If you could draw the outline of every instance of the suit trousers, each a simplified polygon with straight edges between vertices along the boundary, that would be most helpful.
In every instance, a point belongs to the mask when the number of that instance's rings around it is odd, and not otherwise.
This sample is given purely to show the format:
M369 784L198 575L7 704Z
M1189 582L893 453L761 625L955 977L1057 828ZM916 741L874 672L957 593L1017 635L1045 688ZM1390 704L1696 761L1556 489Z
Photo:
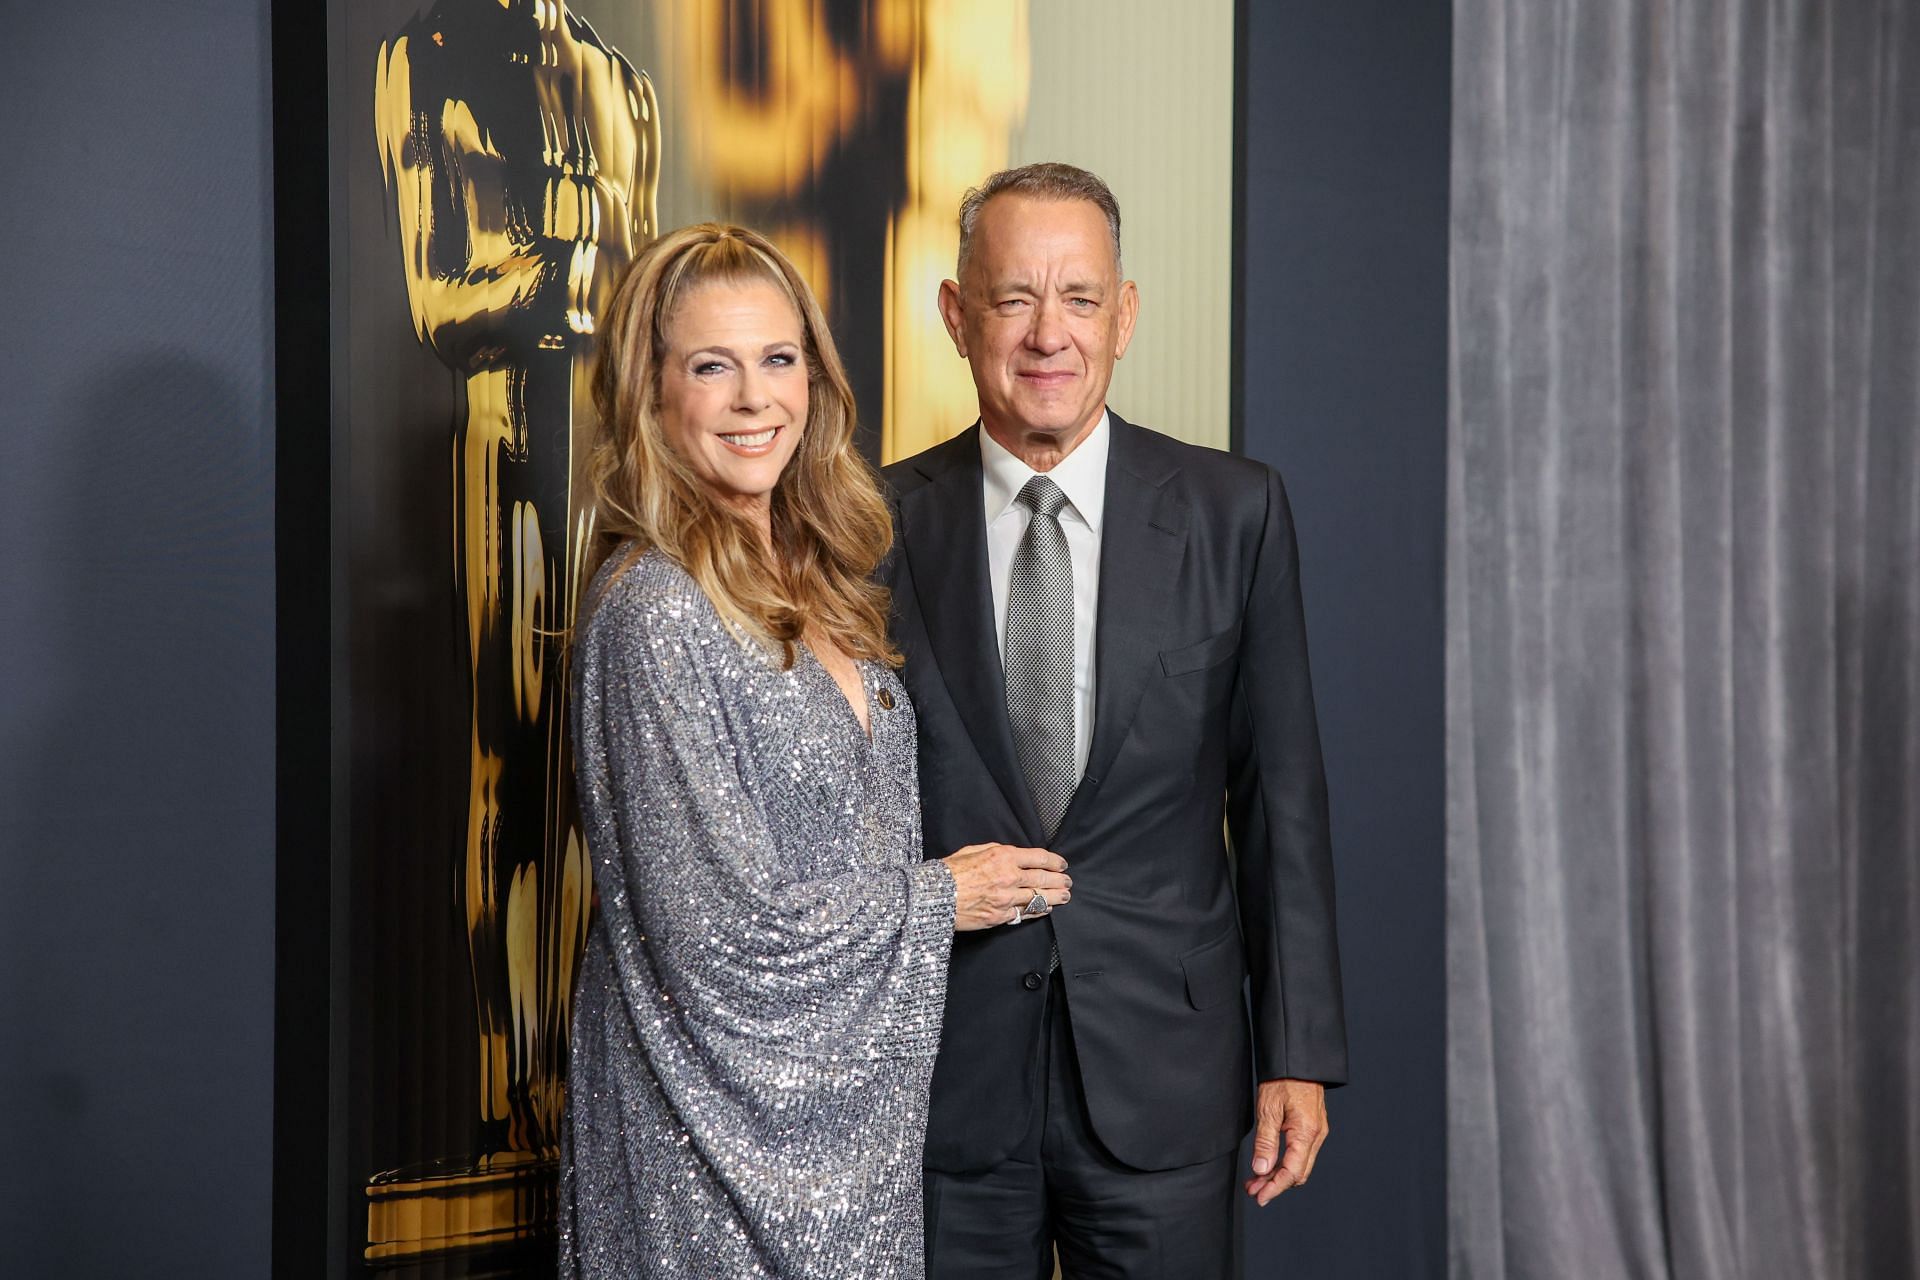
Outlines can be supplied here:
M1062 975L1057 970L1051 978L1035 1060L1032 1115L1023 1140L1003 1162L984 1172L964 1174L925 1170L928 1280L1050 1280L1056 1248L1065 1280L1229 1280L1233 1267L1235 1152L1179 1169L1144 1171L1123 1164L1108 1152L1091 1127L1073 1046Z

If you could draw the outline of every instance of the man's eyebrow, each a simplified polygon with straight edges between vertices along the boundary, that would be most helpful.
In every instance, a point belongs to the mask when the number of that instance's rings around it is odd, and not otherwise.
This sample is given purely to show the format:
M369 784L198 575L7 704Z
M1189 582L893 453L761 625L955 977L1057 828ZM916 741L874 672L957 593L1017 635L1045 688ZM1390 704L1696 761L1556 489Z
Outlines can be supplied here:
M1060 292L1075 294L1099 294L1103 292L1103 285L1096 281L1070 281L1060 286Z

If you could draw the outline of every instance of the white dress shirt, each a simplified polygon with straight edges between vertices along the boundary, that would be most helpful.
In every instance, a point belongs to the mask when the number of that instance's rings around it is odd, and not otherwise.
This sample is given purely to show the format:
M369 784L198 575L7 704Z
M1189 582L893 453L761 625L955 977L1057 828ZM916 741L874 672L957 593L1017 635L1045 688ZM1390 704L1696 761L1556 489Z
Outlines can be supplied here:
M1074 716L1077 773L1083 775L1089 755L1095 704L1095 630L1099 584L1100 543L1110 436L1109 418L1105 411L1088 436L1046 475L1063 491L1068 503L1058 516L1069 548L1074 588ZM995 614L995 631L1004 665L1010 565L1033 513L1015 500L1036 471L990 436L983 426L978 430L983 468L983 492L990 580Z

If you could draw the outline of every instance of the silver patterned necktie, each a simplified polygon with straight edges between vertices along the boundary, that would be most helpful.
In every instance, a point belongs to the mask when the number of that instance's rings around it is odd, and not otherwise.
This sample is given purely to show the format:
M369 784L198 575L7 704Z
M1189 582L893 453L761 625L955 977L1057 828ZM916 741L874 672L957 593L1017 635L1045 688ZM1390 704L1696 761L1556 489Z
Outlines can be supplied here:
M1067 540L1058 517L1068 500L1057 484L1042 474L1029 480L1015 500L1031 512L1028 526L1011 560L1004 646L1005 679L1009 716L1018 755L1048 839L1054 835L1079 780L1074 715L1074 586Z

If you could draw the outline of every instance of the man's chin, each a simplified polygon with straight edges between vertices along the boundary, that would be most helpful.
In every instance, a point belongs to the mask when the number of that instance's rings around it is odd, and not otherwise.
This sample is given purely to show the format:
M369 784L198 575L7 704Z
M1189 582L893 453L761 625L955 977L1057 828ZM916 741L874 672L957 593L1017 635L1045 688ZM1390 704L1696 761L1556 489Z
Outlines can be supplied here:
M1016 419L1020 431L1027 436L1045 435L1064 442L1071 440L1098 418L1098 409L1087 411L1077 406L1072 410L1065 410L1055 407L1037 408L1031 412L1022 414Z

